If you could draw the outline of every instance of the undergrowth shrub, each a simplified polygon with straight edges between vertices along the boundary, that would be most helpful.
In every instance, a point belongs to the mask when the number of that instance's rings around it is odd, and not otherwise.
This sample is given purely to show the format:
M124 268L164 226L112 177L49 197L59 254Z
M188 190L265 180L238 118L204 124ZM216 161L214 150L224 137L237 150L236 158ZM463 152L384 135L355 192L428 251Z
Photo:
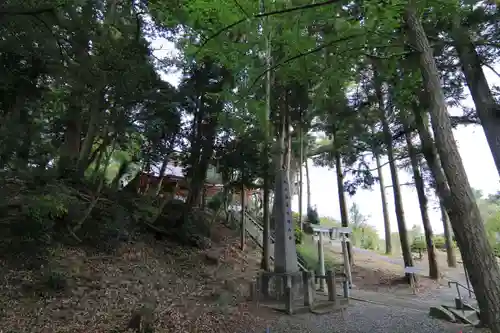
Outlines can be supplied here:
M500 257L500 243L496 243L494 244L493 245L493 250L494 254L496 257Z
M303 232L300 227L300 225L295 224L294 231L295 236L295 240L296 244L300 244L302 242L303 236Z
M19 260L19 256L33 259L45 256L44 250L53 242L58 225L62 223L67 219L70 207L74 205L76 200L72 195L72 191L59 182L48 183L43 186L37 186L30 180L24 180L12 177L2 189L0 204L0 244L1 254L7 257L12 255Z
M44 287L51 291L57 292L61 292L67 290L69 286L68 283L68 278L67 274L63 271L57 270L46 270L42 275L41 281Z
M50 255L50 247L59 243L90 247L99 251L110 252L125 241L129 241L145 231L159 233L185 245L203 247L210 246L211 227L210 223L214 220L201 210L185 211L185 203L176 199L167 203L164 198L138 195L132 191L118 191L106 187L98 191L95 184L72 184L52 178L46 180L42 183L38 180L15 177L7 178L0 181L0 256L7 257L19 261L20 256L37 262L33 268L43 264L35 258L45 261Z
M210 224L212 217L202 210L194 209L190 211L186 211L185 204L183 201L174 199L170 201L162 206L152 208L153 218L143 218L149 214L142 215L142 226L147 230L154 232L157 236L166 237L183 245L205 248L209 246L212 226ZM143 209L149 210L144 206Z
M421 237L420 237L413 239L413 240L410 248L412 252L419 253L428 251L427 250L427 246L425 240L425 238Z
M212 210L214 211L218 211L222 206L224 203L224 193L220 192L218 192L218 193L211 197L207 203L207 207Z
M433 241L435 248L444 251L446 251L446 242L444 237L442 236L434 236ZM455 242L453 239L452 243L452 247L454 248L457 248L456 240Z
M312 224L316 224L314 225L320 224L320 221L318 213L316 209L317 208L309 207L307 209L307 221Z
M303 243L297 246L297 251L299 255L305 263L308 269L313 270L319 273L319 262L318 255L317 246L316 242L312 242L306 239L305 239ZM325 270L334 270L338 266L338 262L332 257L327 255L327 253L325 250Z

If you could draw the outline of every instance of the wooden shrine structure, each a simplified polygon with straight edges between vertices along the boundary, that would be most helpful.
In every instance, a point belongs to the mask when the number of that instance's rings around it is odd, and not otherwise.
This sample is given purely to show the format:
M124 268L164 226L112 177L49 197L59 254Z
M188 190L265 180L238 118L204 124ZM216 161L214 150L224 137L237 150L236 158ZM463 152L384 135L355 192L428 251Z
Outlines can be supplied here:
M167 175L161 177L143 172L140 172L135 178L137 192L142 194L146 193L152 188L157 189L160 182L161 182L160 196L167 194L165 193L173 194L173 198L186 198L190 190L189 181L184 176L174 175ZM223 191L224 185L210 182L205 182L204 189L204 197L208 199ZM260 193L260 190L250 189L246 189L245 194L248 201L254 194ZM238 202L240 196L239 191L233 192L236 197Z

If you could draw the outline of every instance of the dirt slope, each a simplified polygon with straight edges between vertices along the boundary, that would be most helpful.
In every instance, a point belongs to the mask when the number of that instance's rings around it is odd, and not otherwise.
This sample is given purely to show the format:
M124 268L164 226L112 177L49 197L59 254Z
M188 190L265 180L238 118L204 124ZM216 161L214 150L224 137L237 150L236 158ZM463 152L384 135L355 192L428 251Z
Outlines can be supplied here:
M257 256L252 250L245 254L238 249L236 240L225 227L218 227L215 233L214 246L208 251L180 248L173 244L154 240L140 241L123 245L111 255L96 255L74 248L63 248L55 249L49 264L41 269L44 274L18 270L10 270L1 265L0 308L0 332L86 333L93 332L124 332L134 311L145 304L154 308L154 332L237 332L253 326L256 331L264 331L266 323L247 302L248 284L255 275L258 267Z

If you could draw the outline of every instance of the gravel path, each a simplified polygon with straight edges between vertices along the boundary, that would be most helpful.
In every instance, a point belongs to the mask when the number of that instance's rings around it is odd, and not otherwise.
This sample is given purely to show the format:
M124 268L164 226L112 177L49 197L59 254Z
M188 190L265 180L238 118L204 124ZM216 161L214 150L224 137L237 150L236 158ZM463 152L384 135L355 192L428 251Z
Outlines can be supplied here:
M290 316L282 316L270 326L270 333L365 333L441 333L458 333L481 332L481 330L461 325L448 323L429 318L426 312L413 309L398 308L381 305L353 301L351 305L344 314L338 313L333 313L322 315L314 315L310 314Z

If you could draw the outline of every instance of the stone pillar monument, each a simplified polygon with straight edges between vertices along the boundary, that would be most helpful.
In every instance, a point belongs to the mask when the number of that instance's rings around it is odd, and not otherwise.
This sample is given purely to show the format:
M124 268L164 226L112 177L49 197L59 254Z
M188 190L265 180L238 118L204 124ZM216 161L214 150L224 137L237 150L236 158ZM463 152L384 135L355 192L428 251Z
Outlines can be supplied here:
M274 211L275 227L275 244L274 248L275 268L275 273L293 273L299 271L297 257L294 229L294 225L291 208L291 196L287 173L285 170L280 170L276 176L275 192L276 210Z

